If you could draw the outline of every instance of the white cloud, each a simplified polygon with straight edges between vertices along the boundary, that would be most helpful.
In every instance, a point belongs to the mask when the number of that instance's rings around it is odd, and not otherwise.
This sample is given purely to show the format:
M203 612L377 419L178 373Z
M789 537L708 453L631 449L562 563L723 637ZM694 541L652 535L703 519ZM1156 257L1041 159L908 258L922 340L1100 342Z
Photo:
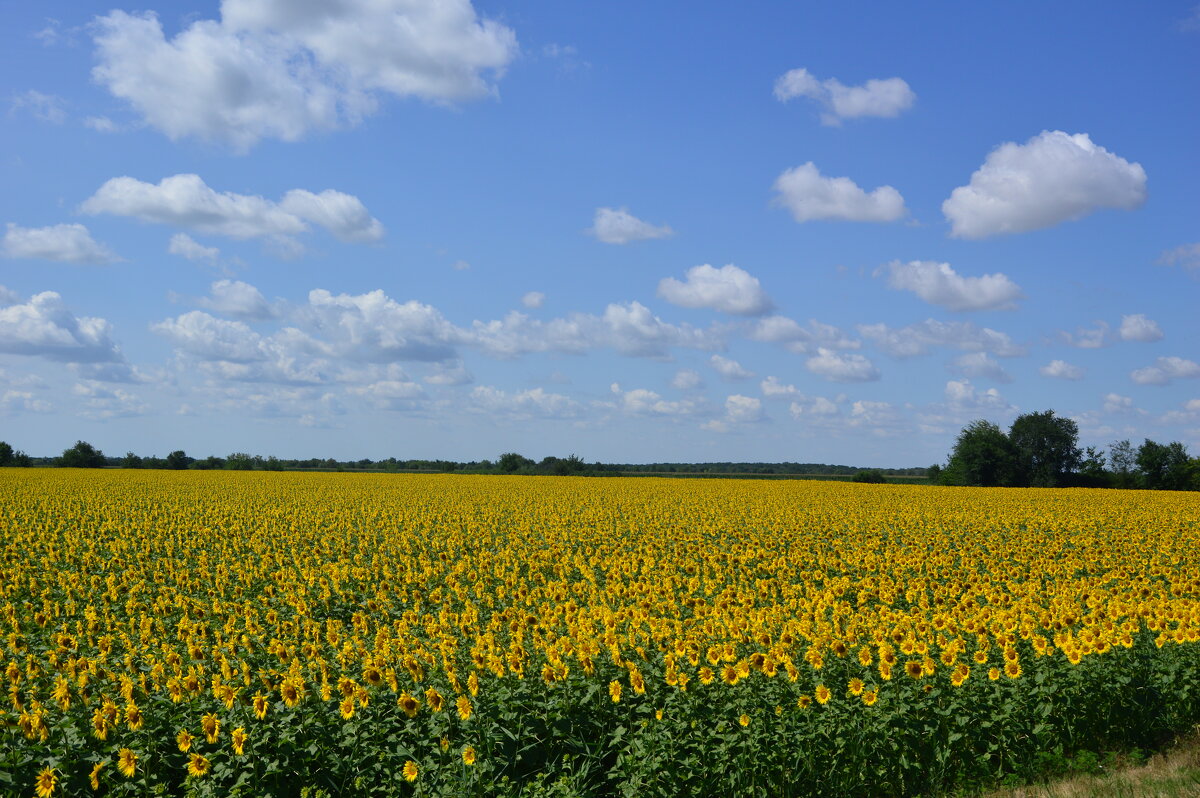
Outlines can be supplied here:
M723 379L731 381L750 379L756 375L752 372L747 370L739 363L735 360L715 354L710 357L710 364L713 368Z
M950 365L950 370L955 373L968 378L985 378L1004 383L1012 382L1012 378L988 352L969 352L955 358Z
M972 177L969 185L956 188L942 206L945 216L952 224L951 236L970 239L1036 230L1079 218L1102 208L1132 209L1141 205L1146 197L1146 173L1138 163L1131 163L1094 144L1087 134L1069 135L1061 131L1044 131L1021 146L1009 141L993 150Z
M1133 409L1134 405L1132 398L1113 393L1107 393L1104 398L1103 408L1105 412L1114 413L1120 413L1127 412Z
M248 321L260 321L274 318L276 314L256 287L240 281L224 279L212 283L209 297L202 298L198 304L202 307L232 318Z
M1171 266L1178 265L1187 270L1192 271L1200 271L1200 242L1185 244L1163 252L1158 262Z
M797 388L791 384L784 384L776 376L767 376L760 384L760 388L764 396L769 399L803 398L803 396Z
M14 304L19 301L19 295L15 292L0 284L0 306Z
M168 319L151 325L151 330L169 339L178 348L206 360L247 363L265 360L266 354L262 337L243 322L219 319L201 311L191 311L172 319Z
M310 131L355 124L376 108L380 93L444 103L474 99L495 93L494 79L499 77L518 50L513 31L494 21L479 18L469 0L346 0L336 3L296 3L285 0L224 0L220 20L196 20L168 41L154 13L135 15L116 10L95 20L96 65L92 77L116 96L129 102L149 124L173 139L193 137L227 143L244 152L263 137L295 141Z
M109 248L93 240L87 228L81 224L61 224L40 228L24 228L8 222L0 251L4 257L23 259L40 259L60 262L104 264L121 260Z
M1007 410L1011 407L995 388L991 388L984 391L979 391L966 379L955 381L947 381L944 391L946 406L954 413L967 413L979 411Z
M1165 336L1157 322L1147 318L1144 314L1134 314L1132 315L1123 315L1119 331L1120 338L1125 341L1151 342L1160 340Z
M543 306L545 299L545 294L537 291L529 291L521 297L521 302L524 307L531 309L537 309Z
M625 244L635 241L664 238L673 235L673 230L668 226L654 226L635 217L625 208L616 209L605 207L596 208L593 226L586 231L602 242L612 244Z
M90 129L94 130L101 133L115 133L121 128L112 120L105 116L88 116L83 120L83 124Z
M471 391L471 400L475 409L484 412L493 417L499 415L520 419L564 419L577 418L583 414L583 407L575 400L562 394L548 392L540 387L519 392L509 393L491 386L478 386Z
M691 369L681 369L672 377L671 386L676 389L683 391L690 391L699 389L704 387L704 382L699 372Z
M429 384L443 386L454 386L472 383L474 379L461 361L446 364L440 363L434 364L434 373L425 377L424 381Z
M800 354L809 354L819 347L838 350L857 349L861 346L859 341L849 338L837 327L810 319L806 328L792 319L782 316L771 316L756 322L748 335L754 340L781 344L791 351Z
M1059 359L1055 359L1046 365L1039 368L1039 372L1042 376L1055 379L1076 380L1082 379L1085 375L1085 370L1081 367L1071 364Z
M458 259L451 264L451 269L458 271L465 271L470 269L470 263L462 259Z
M369 363L383 363L405 361L443 361L455 357L454 345L465 342L465 336L434 307L412 300L400 303L387 297L381 289L360 295L332 294L323 288L309 292L309 303L298 313L301 323L325 337L338 353L351 359Z
M367 400L376 408L386 410L409 410L420 406L426 398L424 390L419 384L403 377L401 379L383 380L365 385L348 387L346 392L351 395L360 396Z
M962 277L949 264L930 261L913 261L906 263L894 261L883 268L889 276L889 285L892 289L910 291L928 303L953 311L1000 310L1016 308L1016 301L1024 296L1020 288L1004 274L998 273L974 277Z
M817 396L810 400L802 397L797 401L792 402L789 407L790 414L797 420L804 418L823 419L829 419L837 416L841 413L839 405L845 401L845 396L840 396L832 400L825 397Z
M28 302L0 307L0 352L14 354L36 356L67 363L90 363L123 361L122 357L111 337L111 326L105 319L73 316L56 292L43 292L33 296Z
M990 328L979 328L969 322L945 322L928 319L922 322L899 328L890 328L885 324L861 325L857 328L860 334L872 341L884 352L895 357L910 357L924 354L934 347L946 347L972 352L986 352L1002 357L1014 357L1026 354L1025 347L1016 345L1008 335Z
M86 417L99 420L121 417L132 417L146 414L151 408L136 395L120 387L110 387L93 380L77 383L72 388L72 394L81 399L81 413Z
M1133 382L1143 385L1168 385L1173 379L1196 378L1200 377L1200 365L1193 361L1175 356L1157 358L1151 366L1135 370L1130 375Z
M727 397L725 403L725 421L732 423L753 423L763 420L762 404L758 398L735 394Z
M826 125L839 125L843 119L866 117L878 117L891 118L912 107L916 96L905 80L897 77L885 79L872 79L859 86L847 86L833 78L820 81L804 68L791 70L778 78L774 87L774 95L781 103L797 97L806 97L820 103L825 110L822 114L822 123Z
M880 376L878 369L866 358L857 354L840 354L832 350L822 347L817 349L817 354L807 359L806 366L810 371L829 380L837 382L857 382L878 380Z
M7 390L0 396L0 410L7 414L14 414L22 411L40 413L48 413L53 410L53 406L48 400L37 398L31 391Z
M176 233L170 238L167 253L180 256L192 261L206 261L210 263L215 263L219 257L221 251L216 247L203 246L185 233Z
M1068 344L1075 347L1087 349L1093 349L1105 347L1109 344L1110 327L1105 321L1097 321L1094 328L1078 327L1074 334L1065 332L1062 334Z
M157 185L126 176L109 179L80 208L87 213L135 217L143 221L170 225L240 239L263 237L286 237L308 231L307 221L324 227L341 240L358 242L378 240L383 234L383 226L368 213L357 197L330 190L316 194L300 189L289 191L278 204L259 196L214 191L196 174L179 174L162 179Z
M652 416L675 417L694 415L705 410L701 400L686 399L677 401L664 400L658 393L645 389L635 389L628 391L623 391L618 383L612 383L611 392L618 397L618 407L627 414L641 416Z
M56 95L46 94L32 89L11 98L11 107L13 111L26 110L36 119L53 124L61 124L66 120L65 101Z
M708 308L736 315L760 315L770 310L772 306L771 301L761 287L759 280L735 265L729 264L717 269L708 264L702 264L689 269L684 282L668 277L659 282L658 296L676 305L689 308Z
M863 222L891 222L902 218L906 212L901 194L891 186L881 186L868 193L846 177L824 178L812 161L784 172L776 180L773 187L777 194L772 203L786 207L796 221L801 223L816 220L839 220Z

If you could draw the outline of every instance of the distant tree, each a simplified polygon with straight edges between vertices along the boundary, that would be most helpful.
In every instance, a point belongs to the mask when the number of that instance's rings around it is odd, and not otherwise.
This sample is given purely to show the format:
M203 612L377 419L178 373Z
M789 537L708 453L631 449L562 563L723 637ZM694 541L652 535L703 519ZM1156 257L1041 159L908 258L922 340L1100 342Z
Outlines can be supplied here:
M15 467L29 468L32 464L31 457L22 450L16 450L12 456L10 464Z
M853 476L851 481L856 483L883 484L887 483L887 479L881 471L877 469L860 470Z
M187 456L183 450L176 450L169 453L166 458L166 465L168 469L177 470L186 469L194 460Z
M0 441L0 467L7 466L11 464L14 455L14 451L11 445L4 441Z
M106 461L101 451L95 448L89 443L80 440L72 447L63 451L56 464L60 467L89 468L100 468L106 466Z
M1078 468L1082 456L1078 446L1078 426L1073 420L1056 416L1052 410L1022 414L1013 422L1008 436L1014 456L1013 485L1038 487L1053 487L1065 484L1069 475Z
M121 467L129 469L138 469L143 468L144 465L143 458L130 451L126 453L121 462Z
M938 484L941 482L942 468L939 464L933 464L926 469L926 476L930 484Z
M282 471L283 467L282 462L274 456L269 456L262 462L262 469L269 471Z
M254 457L246 453L240 452L236 452L226 456L223 467L227 470L252 470L254 466Z
M1186 490L1194 487L1192 463L1187 453L1185 445L1179 442L1174 442L1165 445L1146 439L1137 452L1136 461L1142 474L1145 487L1149 489L1174 490Z
M1126 439L1110 443L1108 459L1110 472L1113 476L1115 487L1122 488L1132 488L1137 487L1138 470L1137 455L1131 444L1130 440Z
M515 452L508 452L500 455L497 464L501 472L506 473L514 473L521 469L535 465L533 461Z
M1077 473L1073 483L1083 487L1109 487L1112 482L1112 475L1105 469L1105 455L1095 447L1087 447L1081 457Z
M1013 470L1013 451L1008 437L996 424L983 420L975 420L960 431L948 464L941 472L941 483L949 485L997 486L1010 484Z

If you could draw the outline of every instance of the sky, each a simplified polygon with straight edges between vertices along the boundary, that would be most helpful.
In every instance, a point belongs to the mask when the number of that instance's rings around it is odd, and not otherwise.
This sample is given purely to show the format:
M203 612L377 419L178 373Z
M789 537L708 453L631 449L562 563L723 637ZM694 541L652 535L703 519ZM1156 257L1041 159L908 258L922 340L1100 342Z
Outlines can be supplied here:
M1006 427L1020 413L1050 409L1077 422L1082 445L1179 440L1200 454L1200 7L1191 2L719 4L476 0L232 0L135 6L49 0L0 8L0 438L33 455L55 455L82 438L111 455L255 453L282 457L494 459L505 451L615 462L790 461L901 468L943 462L961 426L981 417Z

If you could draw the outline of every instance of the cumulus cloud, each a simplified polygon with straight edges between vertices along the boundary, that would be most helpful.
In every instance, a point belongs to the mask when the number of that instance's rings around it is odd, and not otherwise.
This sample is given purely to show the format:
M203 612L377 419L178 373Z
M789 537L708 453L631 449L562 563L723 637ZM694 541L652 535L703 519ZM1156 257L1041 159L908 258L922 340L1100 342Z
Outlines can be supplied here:
M840 404L846 400L844 396L837 397L833 400L820 396L811 398L801 397L789 405L789 412L797 421L805 418L814 419L827 419L840 415Z
M1200 271L1200 242L1185 244L1163 252L1159 259L1160 263L1171 266L1177 265L1189 271Z
M891 186L881 186L868 193L846 177L827 178L822 176L816 166L811 162L785 171L776 180L773 187L776 193L773 204L787 208L798 223L819 220L839 220L863 222L891 222L902 218L906 213L903 196Z
M67 308L60 295L54 292L43 292L33 296L28 302L0 307L0 353L35 356L66 363L91 363L124 361L111 336L111 325L103 318L77 317Z
M820 81L804 68L790 70L775 81L774 94L779 101L785 102L797 97L805 97L819 103L824 108L821 118L823 124L833 126L840 125L842 120L865 117L878 117L891 118L912 107L917 97L907 82L898 77L883 79L871 79L859 86L848 86L833 78Z
M421 405L426 398L424 390L419 384L408 379L403 375L398 379L382 380L364 385L348 387L346 392L351 395L361 396L378 409L387 410L411 410Z
M668 277L659 282L658 296L676 305L689 308L707 308L737 315L760 315L769 311L773 304L761 287L759 280L737 266L729 264L718 269L703 263L688 270L684 282Z
M806 367L813 373L835 382L861 382L878 380L880 376L878 369L864 356L856 354L842 354L830 349L820 347L815 355L806 360Z
M1007 410L1011 407L995 387L980 392L966 379L947 381L944 391L945 404L952 412L960 414L980 411Z
M1004 383L1012 382L1012 378L990 354L986 352L979 351L966 353L955 358L951 363L949 367L951 371L964 377L973 378L985 378Z
M215 263L219 257L221 251L216 247L205 246L196 241L185 233L177 233L172 236L168 244L168 253L180 256L192 261L203 261L211 263Z
M593 226L586 231L602 242L612 244L625 244L636 241L663 238L673 235L673 231L668 225L654 226L635 217L625 208L616 209L605 207L596 208Z
M1176 379L1195 378L1200 378L1200 364L1193 361L1175 356L1157 358L1153 364L1144 368L1135 370L1130 375L1133 382L1143 385L1166 385Z
M974 277L962 277L949 264L930 261L913 261L906 263L894 261L882 268L888 275L889 286L896 290L910 291L928 303L953 311L1001 310L1014 309L1017 301L1024 296L1020 288L1004 274L997 273Z
M715 371L724 379L730 381L749 379L755 376L754 373L746 369L739 363L735 360L715 354L710 359L710 364Z
M1109 393L1104 396L1103 408L1105 412L1114 413L1121 413L1131 411L1134 407L1133 398L1113 393Z
M18 259L38 259L81 264L103 264L116 262L120 260L109 248L93 240L89 231L84 225L75 223L38 228L25 228L8 222L3 240L0 244L0 252L4 257Z
M530 309L537 309L543 306L545 299L545 294L537 291L530 291L522 296L521 301L523 306Z
M942 206L943 212L952 225L951 235L958 238L978 239L1000 234L1017 233L1049 227L1082 217L1102 208L1132 209L1140 206L1146 199L1146 174L1140 164L1129 162L1093 143L1087 134L1070 135L1061 131L1045 131L1021 145L1008 141L992 151L967 185L956 188Z
M198 304L202 307L232 318L248 321L261 321L274 318L276 314L259 290L255 287L240 281L224 279L212 283L209 297L202 298Z
M122 417L133 417L146 414L150 409L149 405L141 400L138 396L121 387L111 387L94 380L89 380L74 384L71 393L80 399L80 412L86 417L99 420Z
M479 386L472 390L470 397L473 408L486 413L491 417L504 416L516 419L568 419L580 417L583 413L583 407L579 402L562 394L548 392L540 387L518 392L507 392L491 386Z
M671 386L676 389L683 391L691 391L699 389L704 386L704 382L699 372L691 369L681 369L672 377Z
M1039 368L1039 372L1042 376L1050 378L1076 381L1082 379L1085 375L1085 370L1081 367L1066 362L1060 359L1056 359Z
M263 237L286 237L306 232L309 221L325 228L341 240L351 242L375 241L383 236L383 225L370 216L357 197L331 190L317 194L301 189L289 191L279 203L257 196L214 191L196 174L177 174L154 184L123 176L108 180L80 207L85 213L117 215L239 239Z
M969 322L945 322L929 319L900 328L891 328L885 324L859 325L857 329L862 336L872 341L879 349L895 357L910 357L924 354L934 347L946 347L972 352L987 352L1000 357L1016 357L1026 354L1026 348L1015 344L1008 334L989 328L980 328Z
M32 89L11 98L10 107L12 111L24 111L41 121L53 124L61 124L66 120L65 101L60 97L50 94L46 94Z
M789 318L777 315L765 318L755 323L749 334L751 339L771 343L777 343L798 354L810 354L820 347L836 350L859 349L862 343L849 337L841 330L835 326L810 319L806 327Z
M771 399L802 398L803 396L799 390L792 384L784 384L776 376L768 376L759 384L764 397Z
M226 143L243 152L265 137L295 142L311 131L355 124L376 109L380 95L414 97L438 103L465 101L495 93L495 83L518 50L514 31L494 21L480 18L469 0L346 0L336 3L293 3L286 0L224 0L220 20L197 19L168 40L156 15L113 11L95 20L94 35L97 63L92 77L115 96L127 101L151 125L173 139L192 137Z
M1067 344L1078 348L1093 349L1105 347L1110 343L1110 327L1105 321L1097 321L1094 328L1078 327L1074 333L1065 332L1061 333Z
M0 284L0 306L8 305L17 303L19 300L19 295L15 292Z
M761 401L756 398L735 394L727 397L725 403L725 421L732 423L752 423L760 421L764 418Z
M640 416L683 417L703 413L706 409L702 401L697 399L686 399L675 401L665 400L658 393L645 389L636 389L624 391L618 383L613 383L610 387L611 392L615 395L618 401L618 408L626 414Z
M1122 321L1119 328L1119 336L1123 341L1152 342L1160 340L1165 336L1158 323L1148 318L1143 314L1122 315Z

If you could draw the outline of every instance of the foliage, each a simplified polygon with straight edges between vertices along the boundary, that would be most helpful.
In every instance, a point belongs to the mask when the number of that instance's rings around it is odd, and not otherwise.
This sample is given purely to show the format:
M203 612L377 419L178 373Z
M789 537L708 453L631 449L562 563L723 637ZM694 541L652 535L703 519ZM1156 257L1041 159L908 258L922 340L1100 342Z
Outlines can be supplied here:
M851 481L856 483L879 484L884 484L888 481L884 475L880 470L874 469L872 470L862 470L858 472L852 477Z
M186 468L193 462L193 458L188 457L183 450L176 450L171 452L167 455L165 464L166 468L174 470L181 470Z
M11 445L4 441L0 441L0 467L7 466L11 464L14 455L14 451Z
M78 468L104 468L107 463L103 453L87 442L80 440L72 447L63 451L62 455L58 458L57 465L61 467Z
M1080 465L1081 453L1078 447L1078 426L1074 420L1055 416L1053 410L1021 414L1012 424L1008 436L1013 451L1013 470L1011 484L1018 486L1041 487L1053 487L1065 485L1069 477Z
M1136 460L1146 487L1152 489L1179 490L1197 489L1200 476L1200 471L1187 455L1186 447L1181 442L1174 442L1165 445L1146 439L1137 451Z
M977 420L967 425L959 434L948 464L941 474L943 485L966 485L988 487L1007 485L1012 482L1014 466L1014 453L1011 441L998 426L985 420Z
M217 796L448 795L901 795L962 789L1084 760L1083 751L1148 746L1200 719L1200 503L1193 494L943 489L811 482L540 479L239 472L7 470L0 474L0 677L9 698L0 717L0 793L31 795L40 773L51 770L63 795L85 795L95 767L101 794Z

